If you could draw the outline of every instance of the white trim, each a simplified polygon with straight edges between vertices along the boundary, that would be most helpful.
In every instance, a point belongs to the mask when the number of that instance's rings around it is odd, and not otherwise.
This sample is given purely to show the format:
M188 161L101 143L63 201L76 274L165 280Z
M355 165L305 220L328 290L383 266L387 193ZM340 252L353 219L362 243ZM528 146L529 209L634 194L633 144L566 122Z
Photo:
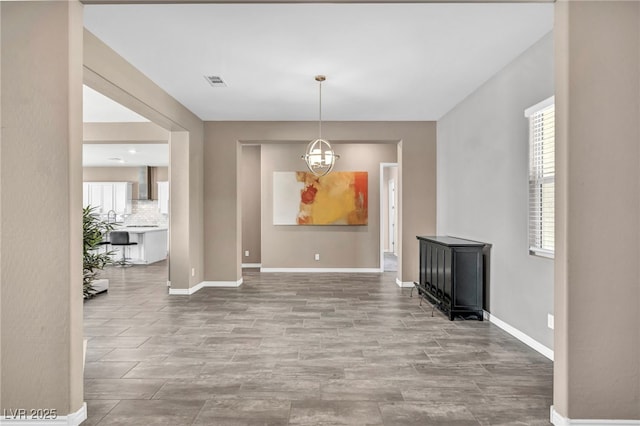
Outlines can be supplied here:
M185 289L179 289L169 288L169 295L190 295L199 290L202 287L196 286L191 288Z
M552 96L524 110L524 116L528 118L535 113L555 103L555 96Z
M554 259L554 251L552 251L536 248L530 247L529 250L529 254L535 256L541 257L543 258Z
M191 295L195 293L201 289L207 287L217 287L236 288L240 286L243 282L243 278L238 279L240 280L234 281L204 281L194 286L187 289L179 289L169 288L169 295Z
M259 272L270 272L305 273L326 273L330 272L347 273L378 273L383 271L379 268L267 268L261 267Z
M554 359L554 354L553 350L545 346L541 343L532 338L521 331L501 320L494 315L485 311L484 314L489 317L489 321L513 336L530 347L543 355L553 361Z
M570 419L566 418L557 412L553 405L550 408L550 422L556 426L633 426L640 426L640 420L622 420L578 419Z
M398 278L396 278L395 282L399 287L404 288L414 287L414 283L410 281L408 282L403 282Z
M261 267L261 263L242 263L241 266L243 268L259 268Z
M203 286L201 287L209 287L236 288L241 286L243 282L243 278L238 279L240 280L234 281L203 281L203 282L199 284Z
M85 402L76 412L68 414L67 416L60 416L54 419L42 419L20 418L13 418L7 415L0 417L0 424L4 426L14 425L27 426L45 426L54 425L75 426L79 425L87 419L87 406ZM27 412L26 416L30 418L28 409L25 411ZM6 412L2 413L6 415Z

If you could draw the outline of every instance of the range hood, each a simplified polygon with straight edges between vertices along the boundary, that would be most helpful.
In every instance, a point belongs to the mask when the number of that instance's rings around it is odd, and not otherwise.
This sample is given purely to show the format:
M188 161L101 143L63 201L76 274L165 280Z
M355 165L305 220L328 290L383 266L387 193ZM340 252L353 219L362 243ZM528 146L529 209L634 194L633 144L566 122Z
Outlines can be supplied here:
M151 200L152 176L151 167L147 166L141 166L138 170L138 200Z

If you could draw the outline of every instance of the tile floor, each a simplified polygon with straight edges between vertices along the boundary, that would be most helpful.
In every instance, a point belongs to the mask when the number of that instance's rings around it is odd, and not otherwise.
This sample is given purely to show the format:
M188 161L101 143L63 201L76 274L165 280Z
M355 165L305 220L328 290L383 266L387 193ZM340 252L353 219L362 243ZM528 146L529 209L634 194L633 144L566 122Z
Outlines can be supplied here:
M490 323L458 320L451 322L438 312L432 317L430 307L394 284L395 274L265 274L245 269L244 283L239 289L203 289L192 296L167 296L165 263L124 269L111 268L105 272L110 280L110 291L85 303L85 336L89 339L85 377L85 395L89 416L84 425L235 425L549 425L549 407L552 402L552 363Z

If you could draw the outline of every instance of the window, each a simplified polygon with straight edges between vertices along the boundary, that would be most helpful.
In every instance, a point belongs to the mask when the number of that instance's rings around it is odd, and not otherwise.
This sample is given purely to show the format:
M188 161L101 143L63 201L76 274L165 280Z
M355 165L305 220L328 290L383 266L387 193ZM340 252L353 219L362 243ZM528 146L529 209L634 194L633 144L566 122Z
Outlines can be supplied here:
M529 120L530 125L529 148L529 250L531 254L554 258L554 240L555 208L554 204L555 182L555 113L554 96L527 109L524 114Z

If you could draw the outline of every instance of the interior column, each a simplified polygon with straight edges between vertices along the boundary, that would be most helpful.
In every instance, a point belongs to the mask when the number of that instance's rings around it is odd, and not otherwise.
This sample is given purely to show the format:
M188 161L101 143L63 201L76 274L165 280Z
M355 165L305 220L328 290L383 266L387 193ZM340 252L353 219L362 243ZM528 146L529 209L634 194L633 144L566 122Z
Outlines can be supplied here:
M34 420L69 416L67 424L77 424L84 419L82 363L82 189L82 5L75 1L43 2L0 2L1 91L0 198L0 285L1 311L0 412L12 420L26 420L20 414L35 415Z
M579 1L560 1L556 3L555 41L556 55L556 226L554 410L552 416L553 424L572 424L571 420L640 420L640 277L639 273L640 243L640 8L639 2Z

